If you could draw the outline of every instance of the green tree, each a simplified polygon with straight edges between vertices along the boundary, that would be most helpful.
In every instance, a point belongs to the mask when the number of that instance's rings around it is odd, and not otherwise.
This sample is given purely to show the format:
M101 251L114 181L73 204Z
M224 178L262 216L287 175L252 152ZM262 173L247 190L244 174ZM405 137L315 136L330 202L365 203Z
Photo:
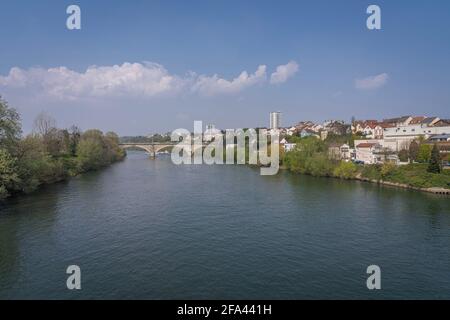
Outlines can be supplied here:
M100 168L108 163L109 159L107 155L107 150L105 142L103 138L102 132L98 130L88 130L83 134L79 143L77 147L77 155L80 168L83 171L95 170Z
M432 149L428 167L427 171L431 173L440 173L441 171L440 160L441 162L440 156L440 152L438 147L435 143Z
M0 149L0 199L4 199L9 195L10 191L16 188L16 185L20 183L20 179L17 173L16 161L9 153L6 149Z
M20 138L21 134L21 128L20 117L16 110L9 107L7 102L0 97L0 148L6 148L10 153L15 153L15 149Z
M421 163L425 163L429 162L431 155L432 146L427 144L420 144L417 157L417 161Z

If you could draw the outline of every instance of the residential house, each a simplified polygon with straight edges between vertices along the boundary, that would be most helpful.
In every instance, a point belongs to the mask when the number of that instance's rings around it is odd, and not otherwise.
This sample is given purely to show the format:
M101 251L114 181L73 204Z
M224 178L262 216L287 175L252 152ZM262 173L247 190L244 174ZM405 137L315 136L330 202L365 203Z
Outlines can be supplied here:
M364 143L360 143L355 146L356 151L356 155L355 159L358 161L362 161L366 164L376 164L388 162L398 164L399 160L397 153L391 149L383 147L380 143L374 143L366 142Z
M386 123L392 124L396 126L406 126L410 124L410 123L413 119L413 117L409 116L404 116L395 118L388 119L384 119L383 122Z
M354 150L352 150L348 144L332 143L331 142L328 149L328 153L330 158L336 160L349 160L353 158L354 156Z
M299 136L303 138L305 137L314 136L318 138L319 138L319 136L317 132L311 129L308 128L304 128L306 129L301 130L299 134Z
M286 135L291 136L296 135L297 133L297 129L294 125L293 127L287 128L286 129Z
M352 159L354 154L354 150L350 148L351 147L347 144L344 144L340 146L340 158L343 160L348 160Z
M426 126L433 126L440 121L440 118L436 117L428 117L424 119L419 123Z
M361 143L355 146L356 152L356 160L359 161L363 162L365 164L374 164L382 162L382 158L380 156L376 155L382 151L382 146L378 143Z
M440 120L434 123L433 126L438 127L446 126L450 126L450 119L440 119Z
M323 130L329 132L327 133L332 133L336 135L343 135L351 133L351 126L346 124L342 121L327 121L326 124L324 122Z
M295 143L290 143L284 138L280 141L280 145L284 150L285 152L289 152L295 149L296 145Z

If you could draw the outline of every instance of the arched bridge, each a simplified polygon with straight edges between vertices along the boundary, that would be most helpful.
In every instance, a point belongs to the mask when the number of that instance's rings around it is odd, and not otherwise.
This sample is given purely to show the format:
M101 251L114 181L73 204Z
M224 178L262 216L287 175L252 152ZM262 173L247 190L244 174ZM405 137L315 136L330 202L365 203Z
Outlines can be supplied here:
M166 143L120 143L119 146L124 149L131 148L136 148L144 150L150 154L150 157L154 158L158 152L165 150L167 150L173 148L177 143L168 142ZM205 147L207 145L194 145L196 146L192 146L190 151L191 153L196 149Z
M171 149L174 145L175 147L176 143L172 143L168 142L170 143L120 143L119 146L124 149L131 148L136 148L144 150L149 153L151 157L155 157L157 153L164 150L165 149Z

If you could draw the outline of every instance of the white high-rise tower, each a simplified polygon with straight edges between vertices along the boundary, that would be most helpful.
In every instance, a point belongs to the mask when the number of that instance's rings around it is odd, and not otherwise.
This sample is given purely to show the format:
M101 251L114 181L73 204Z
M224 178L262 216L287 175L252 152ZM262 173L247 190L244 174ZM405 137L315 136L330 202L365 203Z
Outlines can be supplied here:
M270 129L279 129L281 124L281 112L271 112L270 115Z

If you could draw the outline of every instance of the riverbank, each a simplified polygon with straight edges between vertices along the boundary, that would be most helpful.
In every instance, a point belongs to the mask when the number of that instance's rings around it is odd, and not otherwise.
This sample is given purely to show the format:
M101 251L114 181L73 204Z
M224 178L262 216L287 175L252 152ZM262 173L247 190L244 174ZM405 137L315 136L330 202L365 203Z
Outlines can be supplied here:
M375 184L399 188L407 189L429 193L440 195L450 195L450 188L434 187L423 188L401 183L392 182L390 181L370 179L361 176L357 176L349 178L344 178L333 176L317 176L320 177L326 177L335 179L360 181ZM280 166L280 170L290 170L285 165ZM313 176L308 174L304 175Z
M366 177L362 176L359 172L356 176L346 177L347 178L331 175L314 175L320 177L327 177L337 179L348 180L352 180L366 182L386 186L401 188L430 193L441 195L450 195L450 188L446 188L441 186L436 186L422 187L416 186L409 184L380 179L373 179ZM447 170L444 176L448 176L448 183L450 183L450 170ZM288 166L281 166L280 169L283 170L289 170ZM310 176L315 176L307 173L303 173Z
M0 98L0 114L2 115L0 123L0 179L0 200L15 195L33 192L42 185L56 183L85 172L97 170L121 160L125 157L125 152L119 147L119 137L113 132L104 133L96 128L83 132L75 126L65 129L61 129L56 126L56 120L44 113L39 114L35 119L33 132L26 136L22 135L20 117L16 110L8 106L7 102Z
M442 194L449 194L450 190L450 170L444 170L439 167L435 170L430 170L430 163L411 163L404 165L398 165L388 162L381 164L360 165L349 161L337 160L330 156L328 143L315 138L304 138L297 141L297 147L295 150L282 154L281 158L283 167L292 172L314 176L331 177L349 180L358 180L392 186L417 190L431 193Z
M450 195L450 189L436 187L424 188L415 187L410 185L381 180L373 180L361 177L355 177L355 180L366 182L374 183L386 186L388 186L400 188L407 189L424 192L442 195Z

